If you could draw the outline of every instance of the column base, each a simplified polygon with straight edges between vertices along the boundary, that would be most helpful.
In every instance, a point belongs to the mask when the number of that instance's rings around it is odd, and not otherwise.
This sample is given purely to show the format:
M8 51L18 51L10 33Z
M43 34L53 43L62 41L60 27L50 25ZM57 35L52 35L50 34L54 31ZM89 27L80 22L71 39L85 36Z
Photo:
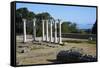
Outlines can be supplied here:
M24 40L23 43L26 43L28 41Z
M63 42L59 42L59 44L63 44Z

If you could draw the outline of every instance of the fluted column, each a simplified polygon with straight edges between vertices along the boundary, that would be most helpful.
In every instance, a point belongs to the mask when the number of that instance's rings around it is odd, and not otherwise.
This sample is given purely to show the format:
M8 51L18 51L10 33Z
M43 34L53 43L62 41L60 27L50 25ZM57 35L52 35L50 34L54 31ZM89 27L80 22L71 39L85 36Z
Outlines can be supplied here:
M34 17L33 22L33 41L36 41L36 19Z
M23 41L25 44L26 40L26 19L22 19L23 23Z
M49 41L48 36L48 20L46 20L46 41L48 42Z
M44 24L45 20L42 20L42 41L45 41L44 32L45 34L44 29Z
M59 26L59 44L62 44L61 32L61 22L58 18Z
M50 22L50 42L53 42L52 35L52 19Z
M54 33L54 43L57 43L57 29L56 20L54 23L55 32Z

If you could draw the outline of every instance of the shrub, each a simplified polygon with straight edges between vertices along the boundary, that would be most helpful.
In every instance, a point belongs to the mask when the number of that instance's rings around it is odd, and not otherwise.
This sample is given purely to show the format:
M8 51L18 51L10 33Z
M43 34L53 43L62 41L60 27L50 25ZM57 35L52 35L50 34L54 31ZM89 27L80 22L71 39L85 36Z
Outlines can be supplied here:
M82 62L88 62L86 61L91 62L97 61L97 58L92 56L93 55L85 55L81 57L80 60Z
M57 60L59 61L66 62L75 62L73 61L77 62L76 61L78 62L80 57L81 57L82 54L80 52L74 51L72 49L70 50L64 51L60 51L57 56Z
M65 51L60 51L57 55L57 61L64 62L72 63L73 62L90 62L93 61L91 62L96 61L96 58L90 55L84 55L83 57L82 50L83 49L72 48L72 49Z

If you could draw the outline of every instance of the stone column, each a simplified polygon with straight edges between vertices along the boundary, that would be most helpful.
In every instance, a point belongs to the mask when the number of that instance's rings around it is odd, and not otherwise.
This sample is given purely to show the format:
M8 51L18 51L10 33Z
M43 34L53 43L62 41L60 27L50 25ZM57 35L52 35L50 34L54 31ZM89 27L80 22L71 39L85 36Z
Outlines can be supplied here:
M59 44L62 44L61 32L61 22L58 18L59 26Z
M53 42L52 35L52 19L50 22L50 42Z
M48 20L46 20L46 41L48 42L49 41L48 36Z
M55 30L54 35L54 42L57 43L57 28L56 21L54 21L54 26Z
M36 19L34 17L33 22L33 41L36 41Z
M26 19L22 19L23 23L23 41L25 44L26 40Z
M44 24L45 20L42 20L42 41L45 41L44 32Z

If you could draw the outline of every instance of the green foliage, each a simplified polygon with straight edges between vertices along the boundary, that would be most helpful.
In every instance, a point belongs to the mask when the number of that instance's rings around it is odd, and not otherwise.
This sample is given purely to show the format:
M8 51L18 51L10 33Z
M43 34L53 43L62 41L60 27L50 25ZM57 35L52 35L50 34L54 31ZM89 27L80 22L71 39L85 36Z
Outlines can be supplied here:
M28 9L26 8L19 8L21 9L17 9L17 12L16 10L17 14L18 18L20 16L22 18L27 18L28 16Z
M97 34L97 19L96 21L92 28L92 32L93 34Z
M90 40L86 41L74 40L65 40L62 42L73 43L85 43L92 44L96 44L96 40Z
M96 41L88 40L87 43L92 44L96 44Z
M48 13L47 12L36 14L35 13L30 11L26 8L20 8L16 10L16 33L19 34L23 33L23 27L22 18L28 19L27 20L27 24L26 22L27 25L26 26L27 30L26 28L27 34L32 34L33 32L33 28L32 26L33 24L32 20L35 16L36 20L37 18L36 25L37 26L39 27L36 27L36 34L37 36L41 36L42 34L42 28L41 30L42 22L41 24L42 21L40 20L45 19L49 19L54 17L50 17L52 16ZM45 23L45 25L46 25L46 24ZM45 26L45 28L46 28L46 27Z
M77 24L75 23L67 22L63 22L61 26L62 26L62 33L77 33L78 32L77 28Z
M49 13L45 12L44 13L40 13L35 16L36 18L40 20L43 19L49 19L51 17Z
M28 12L28 18L27 16L28 20L32 20L35 16L36 15L32 12Z
M36 23L36 25L39 27L36 27L37 31L37 33L36 31L37 36L42 36L42 19L50 19L51 17L51 15L49 13L45 12L44 13L40 13L36 15L35 14L36 19L38 19ZM46 25L46 21L45 24L43 25ZM44 27L45 29L47 28L45 27Z
M61 26L62 26L61 30L62 28L62 33L65 33L70 32L69 29L69 24L68 26L67 22L63 22Z
M62 42L74 43L82 43L84 41L76 40L66 40Z
M87 34L86 33L85 31L81 29L79 32L79 33L83 34Z
M71 33L77 33L78 32L77 29L77 24L76 23L72 23L70 26Z
M83 34L91 34L91 29L78 29L78 33Z

